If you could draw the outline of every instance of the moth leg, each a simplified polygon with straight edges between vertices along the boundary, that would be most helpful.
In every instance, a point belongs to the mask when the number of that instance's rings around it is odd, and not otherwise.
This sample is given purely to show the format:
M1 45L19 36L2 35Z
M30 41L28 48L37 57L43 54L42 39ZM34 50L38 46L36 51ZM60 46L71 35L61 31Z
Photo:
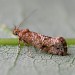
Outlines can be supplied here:
M33 58L32 54L30 50L29 46L27 46L28 52L27 50L28 55L26 56ZM28 44L25 40L24 41L23 40L25 47L27 43Z
M34 57L31 52L30 49L30 47L28 47L28 56L32 58L34 58Z
M21 49L21 39L19 37L18 42L19 49Z
M32 54L29 47L28 48L28 56L32 58L33 58Z
M29 47L30 46L27 46L28 50L27 52L31 55L31 53ZM27 43L24 41L24 42L25 47Z

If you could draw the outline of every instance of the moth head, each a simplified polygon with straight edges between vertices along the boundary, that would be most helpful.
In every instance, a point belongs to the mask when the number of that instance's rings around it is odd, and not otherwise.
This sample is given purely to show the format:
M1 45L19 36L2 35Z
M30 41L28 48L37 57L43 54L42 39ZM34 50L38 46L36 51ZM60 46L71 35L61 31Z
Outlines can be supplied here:
M20 27L24 22L25 21L31 16L33 16L31 15L37 11L37 9L34 9L23 21L19 23L17 28L16 25L14 29L13 28L13 33L14 35L18 35L18 34L20 31L19 27Z
M15 35L19 35L17 34L21 31L20 30L19 28L15 26L14 30L13 28L13 34Z

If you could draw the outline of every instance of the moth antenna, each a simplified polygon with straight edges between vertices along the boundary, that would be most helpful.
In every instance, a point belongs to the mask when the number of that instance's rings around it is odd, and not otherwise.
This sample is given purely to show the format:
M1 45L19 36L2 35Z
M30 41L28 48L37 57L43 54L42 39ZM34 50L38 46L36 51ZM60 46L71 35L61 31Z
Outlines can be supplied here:
M20 21L20 24L18 25L18 29L29 17L33 15L33 13L35 13L37 9L33 10L21 23Z
M14 26L14 30L15 28L16 30L17 26L13 24Z

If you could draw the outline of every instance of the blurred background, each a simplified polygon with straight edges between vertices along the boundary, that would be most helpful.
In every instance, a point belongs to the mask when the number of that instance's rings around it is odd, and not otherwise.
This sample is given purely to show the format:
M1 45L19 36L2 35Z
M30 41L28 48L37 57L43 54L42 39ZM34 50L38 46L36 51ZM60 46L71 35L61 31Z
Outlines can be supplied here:
M17 37L12 34L12 31L15 25L17 26L25 19L26 19L20 27L20 29L28 28L32 31L43 34L49 36L53 37L62 36L66 38L75 38L75 0L0 0L0 38L15 38ZM75 75L75 44L74 46L70 46L68 47L68 51L69 55L65 56L58 56L50 54L48 54L41 52L37 49L31 46L26 46L22 47L22 51L21 49L20 51L18 46L11 46L5 45L7 46L0 46L0 75ZM29 55L31 54L27 51L30 51L33 58L32 59ZM8 43L11 41L7 41Z
M28 28L32 31L33 31L46 35L54 37L58 36L62 36L66 38L74 38L75 36L75 0L0 0L0 38L13 38L14 36L12 34L12 30L14 27L14 25L17 25L17 27L20 23L22 21L28 16L32 13L32 11L36 10L36 12L34 13L27 19L25 21L20 27L21 28Z

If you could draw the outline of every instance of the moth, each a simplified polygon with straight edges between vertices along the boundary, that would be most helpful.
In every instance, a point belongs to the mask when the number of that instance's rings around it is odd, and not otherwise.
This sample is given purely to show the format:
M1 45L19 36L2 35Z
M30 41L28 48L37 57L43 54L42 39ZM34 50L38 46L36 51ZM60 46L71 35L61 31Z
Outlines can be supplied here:
M44 51L48 53L58 55L63 55L61 56L67 55L67 44L66 40L62 37L52 37L43 35L29 30L30 29L20 29L20 28L15 26L15 28L13 30L13 34L18 36L19 41L19 45L20 45L20 41L23 41L25 43L30 44L35 47L42 51Z

